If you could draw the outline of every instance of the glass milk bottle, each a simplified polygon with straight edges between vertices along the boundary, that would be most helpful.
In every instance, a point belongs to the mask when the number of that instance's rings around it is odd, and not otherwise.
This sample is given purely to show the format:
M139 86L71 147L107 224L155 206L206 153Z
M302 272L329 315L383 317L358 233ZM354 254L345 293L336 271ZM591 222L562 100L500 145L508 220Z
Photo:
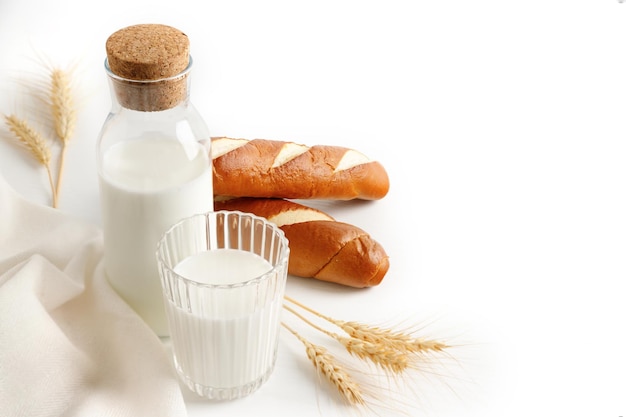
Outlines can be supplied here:
M105 66L111 92L112 108L102 127L97 147L98 171L104 241L104 268L109 283L159 336L167 336L168 331L155 255L157 242L166 229L179 220L194 214L213 210L212 164L210 156L210 136L206 124L189 100L191 60L189 53L189 40L185 34L172 27L154 24L144 24L124 28L112 34L106 42L107 56Z

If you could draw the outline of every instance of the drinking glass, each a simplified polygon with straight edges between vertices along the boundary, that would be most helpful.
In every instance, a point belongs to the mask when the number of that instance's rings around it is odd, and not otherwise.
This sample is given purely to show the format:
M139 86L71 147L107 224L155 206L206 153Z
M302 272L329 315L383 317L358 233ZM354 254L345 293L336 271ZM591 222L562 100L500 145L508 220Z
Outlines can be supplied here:
M203 397L216 400L230 400L248 395L260 388L272 374L277 355L281 312L288 269L289 247L283 232L274 224L261 217L237 211L213 211L185 218L167 230L158 243L156 255L172 344L175 368L182 381L194 392Z

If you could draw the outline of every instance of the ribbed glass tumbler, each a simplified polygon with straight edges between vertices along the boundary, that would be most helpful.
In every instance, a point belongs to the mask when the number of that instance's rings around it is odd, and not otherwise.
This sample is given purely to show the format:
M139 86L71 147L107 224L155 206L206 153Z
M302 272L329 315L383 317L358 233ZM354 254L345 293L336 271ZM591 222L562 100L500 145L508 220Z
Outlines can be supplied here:
M172 226L159 241L156 254L166 308L176 370L186 385L200 396L215 400L231 400L251 394L263 385L272 374L277 355L281 313L288 268L289 248L287 239L279 228L262 217L236 211L216 211L192 216L184 219Z

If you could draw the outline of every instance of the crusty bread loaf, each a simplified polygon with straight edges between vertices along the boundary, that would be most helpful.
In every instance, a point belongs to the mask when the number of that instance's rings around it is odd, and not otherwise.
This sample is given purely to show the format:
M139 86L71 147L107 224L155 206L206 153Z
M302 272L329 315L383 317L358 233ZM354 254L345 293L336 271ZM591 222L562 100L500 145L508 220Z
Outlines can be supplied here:
M352 149L342 147L318 145L310 147L290 142L262 139L248 140L214 136L211 140L211 154L213 161L213 187L215 196L242 197L259 197L301 199L324 199L345 200L358 199L375 200L383 198L389 190L389 179L386 171L381 164Z
M293 275L321 280L358 288L377 286L382 280L389 269L389 259L383 247L366 232L355 226L337 221L324 212L298 203L283 199L257 198L236 198L231 200L215 201L215 210L236 210L252 213L266 218L281 228L289 241L290 250L289 273Z

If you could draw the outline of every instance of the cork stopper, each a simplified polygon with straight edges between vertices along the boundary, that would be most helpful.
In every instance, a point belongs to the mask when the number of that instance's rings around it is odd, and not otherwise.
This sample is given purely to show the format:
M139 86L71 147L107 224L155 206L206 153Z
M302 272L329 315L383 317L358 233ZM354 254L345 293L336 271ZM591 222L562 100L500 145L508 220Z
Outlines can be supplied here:
M182 31L169 26L158 24L140 24L121 29L111 35L106 41L107 62L112 78L117 98L122 106L138 111L159 111L174 107L187 98L187 70L191 63L189 52L189 39Z

